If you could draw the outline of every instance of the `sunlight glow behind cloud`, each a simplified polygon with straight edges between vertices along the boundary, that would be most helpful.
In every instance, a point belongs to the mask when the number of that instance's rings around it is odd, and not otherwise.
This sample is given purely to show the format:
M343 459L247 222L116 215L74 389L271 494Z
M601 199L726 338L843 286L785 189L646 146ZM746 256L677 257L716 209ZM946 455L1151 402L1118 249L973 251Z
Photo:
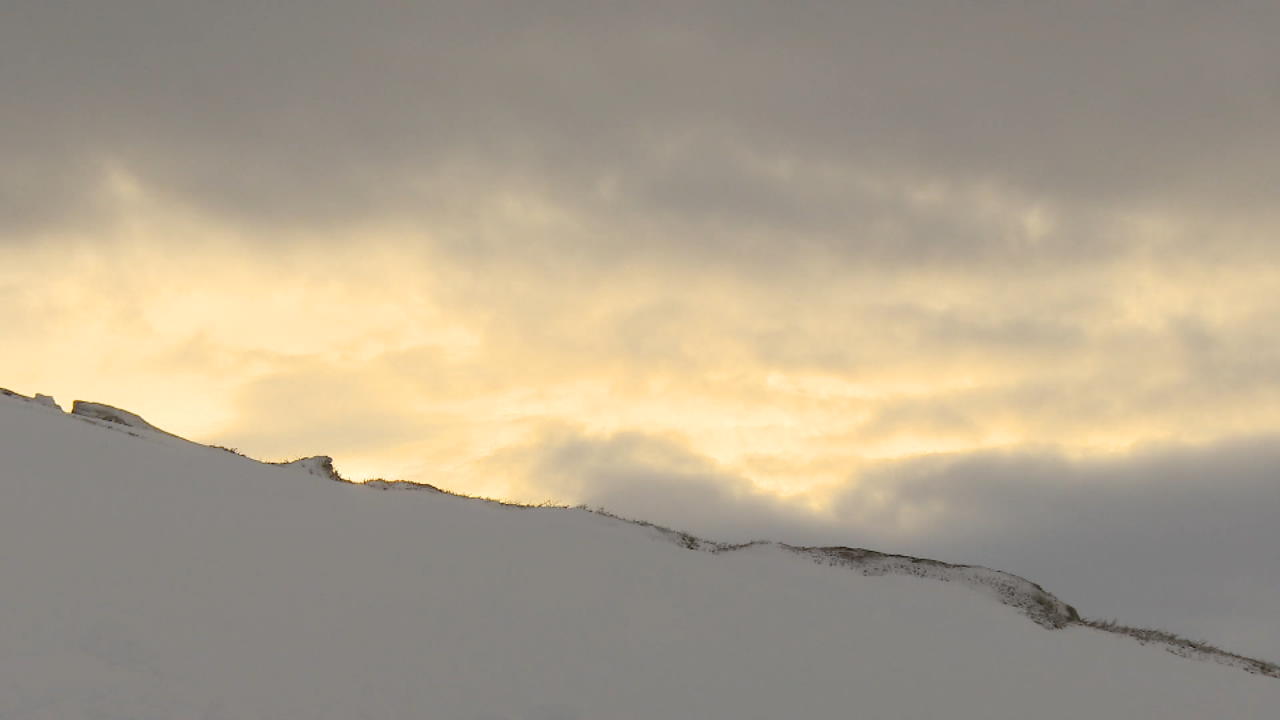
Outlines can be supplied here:
M479 257L441 238L469 233L536 238L547 232L596 233L602 221L538 199L517 200L504 189L474 188L477 205L497 208L478 229L451 214L414 225L392 222L301 233L257 244L248 231L166 198L120 167L104 179L104 223L91 233L4 246L0 288L17 313L25 341L0 360L14 385L124 402L182 433L272 458L327 451L352 475L406 477L468 490L528 499L540 491L517 473L492 474L491 456L530 441L545 427L563 426L600 437L641 429L677 438L723 469L781 496L827 492L852 479L866 463L918 455L1035 446L1071 453L1113 452L1150 442L1198 442L1278 430L1280 411L1258 400L1272 373L1255 355L1268 332L1261 289L1279 280L1268 267L1202 258L1195 266L1156 253L1189 233L1189 219L1124 214L1099 231L1130 239L1132 248L1103 262L1063 268L978 266L883 269L852 264L831 273L803 262L774 265L765 281L752 269L707 267L678 253L652 257L525 254ZM1044 208L1022 209L985 188L964 203L935 188L914 193L915 201L939 207L958 225L981 224L1033 235L1053 232Z

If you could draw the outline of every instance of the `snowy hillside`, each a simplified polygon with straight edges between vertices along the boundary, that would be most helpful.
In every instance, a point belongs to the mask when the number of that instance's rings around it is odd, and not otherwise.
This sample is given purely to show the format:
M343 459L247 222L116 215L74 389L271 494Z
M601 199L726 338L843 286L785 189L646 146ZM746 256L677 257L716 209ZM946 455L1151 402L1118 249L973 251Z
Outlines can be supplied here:
M325 458L272 466L165 434L131 413L85 402L66 414L50 402L0 392L0 718L6 720L91 718L240 720L418 718L473 720L940 718L951 720L1007 718L1276 718L1280 695L1274 667L1148 636L1149 644L1081 624L1073 609L1032 583L1003 573L844 548L799 548L770 543L731 547L582 510L520 508L433 492L389 492L430 486L337 483Z

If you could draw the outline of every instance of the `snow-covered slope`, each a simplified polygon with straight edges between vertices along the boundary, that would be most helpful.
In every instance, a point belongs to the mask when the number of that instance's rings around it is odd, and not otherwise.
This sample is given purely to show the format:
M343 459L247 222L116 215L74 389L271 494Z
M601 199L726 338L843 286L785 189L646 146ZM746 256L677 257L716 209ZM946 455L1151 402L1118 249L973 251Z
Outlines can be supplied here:
M1018 604L1039 588L1002 573L838 548L815 549L763 544L732 548L586 511L518 508L435 492L385 492L334 481L326 458L273 466L169 436L124 411L67 415L51 404L0 393L0 718L200 718L205 720L403 718L546 720L851 718L1274 718L1280 715L1280 680L1227 664L1189 660L1079 623L1031 622L1068 612L1048 593L1039 611Z

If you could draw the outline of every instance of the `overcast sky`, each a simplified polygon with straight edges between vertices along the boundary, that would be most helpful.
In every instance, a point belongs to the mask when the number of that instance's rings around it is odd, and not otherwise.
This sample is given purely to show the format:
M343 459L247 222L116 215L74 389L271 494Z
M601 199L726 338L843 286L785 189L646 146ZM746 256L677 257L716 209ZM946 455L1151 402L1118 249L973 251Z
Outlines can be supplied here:
M397 477L516 500L586 503L716 536L860 545L992 566L1031 577L1090 615L1164 628L1280 660L1280 334L1280 5L1267 1L879 2L210 2L9 0L0 17L0 386L122 405L179 434L273 459L325 452L352 477Z

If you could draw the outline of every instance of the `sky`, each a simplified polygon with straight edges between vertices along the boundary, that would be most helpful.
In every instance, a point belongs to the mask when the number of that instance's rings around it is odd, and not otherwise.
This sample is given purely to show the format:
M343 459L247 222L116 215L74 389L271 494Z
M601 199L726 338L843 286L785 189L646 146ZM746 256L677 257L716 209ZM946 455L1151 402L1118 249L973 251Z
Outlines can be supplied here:
M1156 626L1279 660L1280 653L1280 322L1280 45L1280 7L1271 2L687 2L72 2L10 0L0 14L0 386L124 406L169 431L271 460L328 453L347 476L401 478L504 499L600 506L714 537L857 545L996 567L1033 578L1092 616Z

